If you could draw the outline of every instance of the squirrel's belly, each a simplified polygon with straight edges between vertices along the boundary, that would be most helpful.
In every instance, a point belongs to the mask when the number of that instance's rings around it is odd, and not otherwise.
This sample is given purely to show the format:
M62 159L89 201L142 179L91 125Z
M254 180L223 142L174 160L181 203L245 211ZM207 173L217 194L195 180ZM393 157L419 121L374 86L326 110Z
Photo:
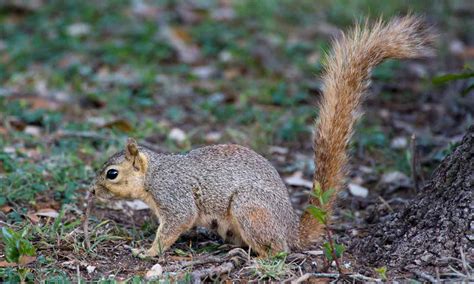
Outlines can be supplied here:
M204 214L200 215L196 221L195 225L207 228L216 233L226 242L229 242L234 244L240 246L244 245L244 243L237 228L233 223L230 216L219 216Z

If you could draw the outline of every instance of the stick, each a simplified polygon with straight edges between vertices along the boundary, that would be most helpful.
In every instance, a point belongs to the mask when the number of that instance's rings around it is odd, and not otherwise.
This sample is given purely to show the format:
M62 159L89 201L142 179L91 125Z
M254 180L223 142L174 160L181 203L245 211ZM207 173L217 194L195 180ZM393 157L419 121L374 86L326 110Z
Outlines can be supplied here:
M418 163L416 147L416 135L414 134L412 134L411 139L411 160L412 176L413 182L414 180L414 185L416 192L419 192L419 187L418 178L417 167Z
M171 265L167 266L163 268L164 271L168 271L170 272L185 268L191 266L210 263L221 262L222 262L224 258L212 256L208 256L208 257L190 261L183 262L179 264Z
M233 270L235 266L233 262L226 262L216 267L205 269L195 271L191 273L191 274L192 283L201 283L201 279L206 277L210 277L216 275L220 275L231 272Z
M293 284L294 283L298 283L307 282L308 279L312 277L319 278L326 278L337 279L341 278L341 275L337 273L306 273L294 281L290 282ZM369 277L359 274L344 274L343 277L348 277L356 280L365 281L378 282L382 282L381 279L373 278Z
M423 279L427 280L432 283L437 283L438 281L432 276L428 274L421 271L413 271L414 274Z

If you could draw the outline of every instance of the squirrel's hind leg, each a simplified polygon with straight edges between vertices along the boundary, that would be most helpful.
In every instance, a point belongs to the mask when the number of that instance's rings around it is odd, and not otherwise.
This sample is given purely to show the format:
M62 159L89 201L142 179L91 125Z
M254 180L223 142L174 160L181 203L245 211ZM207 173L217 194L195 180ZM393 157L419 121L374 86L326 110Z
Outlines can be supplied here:
M243 241L253 250L257 252L259 256L264 257L275 254L282 251L289 252L289 247L286 238L286 234L282 224L278 223L269 209L259 205L250 203L247 201L238 202L238 197L232 202L234 203L231 207L231 216L234 230L236 230Z

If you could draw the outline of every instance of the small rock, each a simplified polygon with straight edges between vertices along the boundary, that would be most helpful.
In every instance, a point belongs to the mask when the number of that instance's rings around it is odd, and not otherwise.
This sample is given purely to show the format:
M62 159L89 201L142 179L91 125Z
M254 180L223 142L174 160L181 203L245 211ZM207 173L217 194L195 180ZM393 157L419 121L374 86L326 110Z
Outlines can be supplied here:
M411 185L411 181L409 177L402 173L397 171L393 171L395 172L390 172L383 175L382 175L381 179L380 184L385 191L389 193L392 192L397 189L402 188L409 188Z
M95 271L96 267L91 265L88 265L86 268L86 269L88 273L89 274L93 273Z
M215 132L209 132L205 137L206 142L209 143L215 143L219 141L222 137L222 133L217 131L213 131Z
M233 58L232 53L231 53L228 51L221 51L223 52L219 53L219 60L223 62L230 62Z
M288 148L276 146L271 146L270 148L270 152L273 153L282 155L286 155L288 152L289 151Z
M161 276L163 272L163 269L161 265L159 264L155 264L150 270L146 272L145 278L148 280Z
M425 253L425 254L421 256L421 260L425 262L429 262L433 257L433 255L429 253Z
M359 166L358 168L362 173L366 174L370 174L374 173L374 169L370 167L364 166Z
M391 142L391 148L396 149L405 149L407 147L408 143L408 141L406 137L399 136L401 137L395 137Z
M41 135L41 130L40 128L36 126L31 126L29 125L25 127L24 131L25 133L33 136L38 137Z
M178 128L173 128L170 132L168 136L169 139L178 143L183 143L186 139L187 138L186 133L182 130Z
M16 152L16 151L15 147L7 146L3 148L3 152L8 154L12 154Z
M354 196L365 198L368 196L368 189L357 184L351 183L348 184L349 192Z
M192 74L200 79L208 79L212 77L216 72L216 69L212 66L198 66L200 67L196 67L192 70Z
M322 255L325 253L321 250L313 250L309 251L305 251L306 254L308 254L316 256Z
M90 32L91 29L89 25L85 23L75 23L73 24L68 26L67 29L67 33L68 35L73 37L77 37L81 36L86 35Z
M461 41L457 39L453 40L452 40L449 45L449 50L452 54L457 55L459 55L463 53L465 49L466 48L464 43Z
M387 173L382 176L381 181L382 183L387 184L392 184L403 185L408 184L410 183L410 179L404 174L398 171L394 171L394 172Z

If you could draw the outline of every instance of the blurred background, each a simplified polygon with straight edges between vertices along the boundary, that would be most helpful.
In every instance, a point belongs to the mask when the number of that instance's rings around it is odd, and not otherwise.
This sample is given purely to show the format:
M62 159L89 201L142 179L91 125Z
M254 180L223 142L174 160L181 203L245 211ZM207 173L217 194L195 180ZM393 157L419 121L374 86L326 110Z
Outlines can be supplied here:
M172 1L121 0L115 1L63 1L19 0L0 2L0 220L18 228L40 222L37 212L45 209L64 213L64 224L76 219L73 208L83 208L82 198L94 172L111 154L122 148L126 137L132 136L153 149L166 152L183 152L206 144L235 143L251 147L272 161L295 194L295 203L299 203L298 194L310 180L313 171L311 135L313 122L317 115L316 103L320 95L321 63L332 39L355 22L411 13L422 15L440 33L436 57L423 60L387 62L374 70L370 99L364 104L367 114L359 123L352 147L351 174L349 182L370 190L370 195L388 197L412 195L410 136L415 133L420 166L418 179L423 180L460 139L466 128L473 123L474 103L474 1L437 0L433 1L306 0L256 1L202 0ZM392 191L377 191L377 185L384 182L393 182ZM351 206L348 210L363 210L366 202ZM130 231L133 240L142 237ZM41 235L35 235L35 241L42 240Z

